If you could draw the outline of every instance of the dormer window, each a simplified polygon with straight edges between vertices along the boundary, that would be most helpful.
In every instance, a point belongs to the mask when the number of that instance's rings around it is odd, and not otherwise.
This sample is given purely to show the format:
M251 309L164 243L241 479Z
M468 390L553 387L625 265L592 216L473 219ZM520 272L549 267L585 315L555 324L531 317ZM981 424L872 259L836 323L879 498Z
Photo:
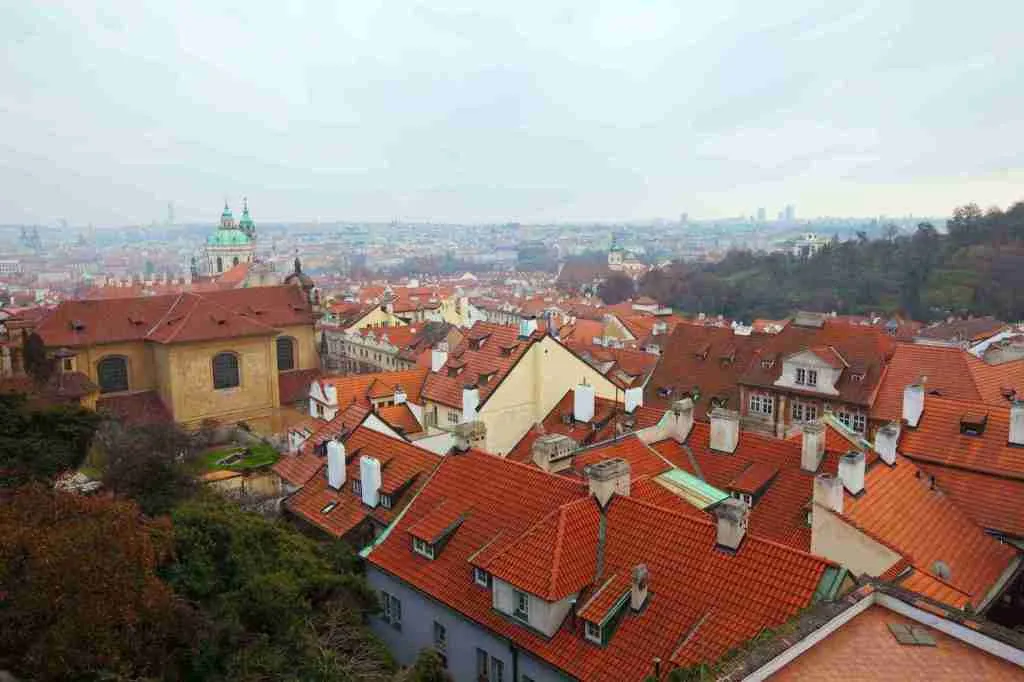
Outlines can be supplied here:
M589 621L585 621L585 637L587 640L596 644L603 644L603 636L602 627L598 624Z
M388 494L381 494L380 499L380 503L383 508L388 509L392 509L392 496Z
M478 567L474 567L473 574L475 584L476 584L482 587L490 587L490 577L487 571Z
M768 370L773 368L775 363L774 359L768 358L761 360L761 368Z
M515 606L513 614L517 619L529 622L529 613L530 599L529 594L519 590L514 590Z
M434 549L433 545L419 538L413 537L413 551L429 559L434 559Z
M807 386L816 386L817 382L817 370L807 370Z
M352 490L355 495L361 496L361 481L355 478L352 482Z
M795 383L799 385L816 386L817 382L817 371L803 368L797 368L795 371Z
M756 393L750 396L749 408L751 413L768 416L773 415L774 402L772 396Z

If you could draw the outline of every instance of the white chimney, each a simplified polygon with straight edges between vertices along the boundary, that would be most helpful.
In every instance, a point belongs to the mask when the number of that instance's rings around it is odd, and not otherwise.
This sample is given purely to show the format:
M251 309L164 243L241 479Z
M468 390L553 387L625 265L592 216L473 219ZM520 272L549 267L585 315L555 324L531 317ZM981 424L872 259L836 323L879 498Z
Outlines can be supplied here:
M874 449L885 463L891 466L895 464L898 443L900 435L900 425L894 421L879 428L875 435Z
M683 399L673 402L672 409L666 414L671 421L668 436L680 443L685 442L692 428L694 420L694 404L692 399L688 397Z
M336 490L340 490L345 483L346 476L345 457L345 446L339 441L333 439L328 441L326 447L327 451L328 469L328 483L330 487Z
M393 400L395 405L400 405L406 403L407 399L407 395L402 387L397 384L394 390Z
M735 498L728 497L714 508L717 523L716 544L721 547L731 550L738 549L746 533L748 520L748 506Z
M522 338L526 338L532 335L537 329L537 320L535 316L529 315L520 316L519 325L519 336Z
M625 390L624 403L626 412L631 414L639 407L643 405L643 387L633 387Z
M375 508L379 502L379 493L381 482L381 466L379 460L370 456L365 455L360 458L361 495L363 504Z
M903 396L902 413L903 420L912 428L916 428L923 412L925 396L925 388L923 383L919 382L905 387Z
M533 443L531 450L533 462L542 470L553 473L558 473L570 467L572 463L572 454L577 446L575 440L565 434L547 434L539 436Z
M738 445L739 433L739 412L722 408L715 408L711 413L711 425L710 448L720 452L733 453Z
M630 595L630 606L633 611L640 611L645 604L648 597L649 575L649 570L645 564L639 564L632 569L632 575Z
M817 472L825 453L825 443L826 437L824 424L818 421L804 423L802 430L801 468L806 471Z
M457 452L465 452L472 447L484 450L486 442L486 425L480 421L473 421L471 422L462 422L455 425L453 433L453 437L454 441L453 446Z
M844 487L852 495L857 495L864 489L865 467L865 454L860 451L852 451L845 454L840 458L838 470L838 475Z
M595 391L594 387L585 383L580 383L574 390L574 418L578 421L585 422L589 422L593 419L595 410Z
M627 460L615 458L602 461L584 468L584 472L588 480L589 491L597 500L602 509L606 507L614 494L629 496L630 492L630 466Z
M324 386L324 393L327 403L331 405L337 405L337 390L334 384L330 383Z
M448 360L448 352L449 348L447 342L441 341L435 345L431 352L431 372L438 373Z
M842 513L843 509L843 486L841 480L837 477L826 473L816 475L814 480L813 495L813 503L837 513Z
M463 389L463 393L462 397L463 407L462 422L467 423L476 421L477 417L477 410L480 402L479 395L479 389L474 385L466 385Z
M1008 443L1012 445L1020 445L1024 446L1024 402L1020 401L1014 401L1010 409L1009 416L1009 428Z

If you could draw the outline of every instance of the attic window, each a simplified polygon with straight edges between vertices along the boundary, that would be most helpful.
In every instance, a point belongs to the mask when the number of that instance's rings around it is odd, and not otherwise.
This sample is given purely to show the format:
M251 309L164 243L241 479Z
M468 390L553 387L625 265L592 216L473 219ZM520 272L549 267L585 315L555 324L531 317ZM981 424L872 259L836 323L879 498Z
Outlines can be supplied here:
M482 587L490 587L490 575L486 570L476 567L474 567L473 573L475 585L476 584Z
M413 537L413 551L429 559L434 559L434 546L431 544L419 538Z
M665 398L669 398L673 395L674 387L670 386L663 386L658 388L658 393L659 397Z
M967 435L981 435L984 431L987 421L987 413L973 412L963 414L960 420L960 433Z
M80 320L72 320L69 325L72 331L80 332L85 330L85 323Z
M332 501L327 504L321 508L320 512L325 515L328 514L335 509L338 505L338 501Z
M603 644L603 636L602 627L598 624L589 621L585 621L585 637L587 640L596 644Z
M899 643L904 645L921 646L936 646L936 641L929 631L923 626L898 623L889 623L888 627L890 631Z
M380 503L383 508L388 509L392 509L392 496L389 494L381 494L380 499Z
M764 369L771 369L774 367L775 361L773 358L766 358L761 360L761 367Z
M851 372L850 377L851 381L856 382L862 382L866 375L862 372Z

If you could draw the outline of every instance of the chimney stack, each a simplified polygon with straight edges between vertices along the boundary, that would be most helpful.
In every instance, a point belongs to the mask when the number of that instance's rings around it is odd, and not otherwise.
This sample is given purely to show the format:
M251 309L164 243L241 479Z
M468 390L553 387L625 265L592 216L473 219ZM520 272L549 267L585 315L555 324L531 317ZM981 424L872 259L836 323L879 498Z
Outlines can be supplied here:
M537 320L535 316L531 315L524 315L520 317L519 324L519 338L529 338L537 329Z
M916 383L908 385L904 390L902 408L902 419L912 428L916 428L918 424L924 409L925 393L924 383L920 381Z
M711 425L710 448L716 451L732 454L738 446L739 432L739 415L737 411L729 410L722 408L715 408L711 413Z
M845 489L852 495L857 495L864 489L865 467L866 458L864 453L860 451L850 451L840 458L838 470L838 475Z
M803 423L802 431L801 469L810 472L816 472L824 456L826 435L825 430L825 425L819 421Z
M874 449L882 460L887 464L891 466L895 464L898 443L900 435L900 425L895 422L891 422L879 428L875 435Z
M575 420L588 423L593 419L595 410L595 391L594 387L585 383L580 383L574 390L574 416Z
M613 495L630 496L630 465L626 460L619 458L612 458L586 467L584 472L588 482L590 494L594 496L602 509L606 508Z
M576 442L569 436L562 434L547 434L537 437L532 446L532 460L542 470L552 473L558 473L570 467L573 459L572 455L577 446Z
M694 404L692 399L688 397L673 402L671 410L667 417L671 419L668 436L680 443L684 443L692 428L694 420Z
M340 490L344 485L346 477L345 456L345 446L339 441L331 439L326 443L328 466L328 483L330 487L335 490Z
M816 475L814 480L813 495L813 503L836 513L842 513L843 509L843 486L841 480L837 477L826 473Z
M379 503L379 493L381 482L381 465L379 460L369 456L365 455L360 458L361 495L363 504L364 504L374 509Z
M468 384L464 386L462 398L463 406L462 422L469 423L477 420L477 409L479 405L479 389L474 385Z
M440 341L435 345L431 351L431 372L435 373L439 372L446 363L448 359L449 347L447 341Z
M632 569L632 576L630 596L630 606L633 611L640 611L646 603L648 597L649 571L645 564L639 564Z
M480 449L484 449L486 438L486 426L483 422L477 421L471 422L462 422L455 425L454 432L454 447L457 452L466 452L472 447Z
M738 549L746 533L748 520L748 508L743 502L731 497L725 499L714 508L717 523L716 540L717 545L726 549L734 551Z
M624 403L625 411L631 414L639 407L643 405L643 387L633 387L625 390Z
M1009 426L1008 443L1012 445L1024 446L1024 402L1016 400L1012 404L1009 413Z

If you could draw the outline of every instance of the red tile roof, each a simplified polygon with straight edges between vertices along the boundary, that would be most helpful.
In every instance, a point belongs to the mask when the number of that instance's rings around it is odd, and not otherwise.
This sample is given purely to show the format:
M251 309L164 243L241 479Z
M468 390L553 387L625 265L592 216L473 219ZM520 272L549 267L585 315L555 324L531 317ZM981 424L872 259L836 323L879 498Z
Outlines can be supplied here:
M302 445L301 452L305 454L312 453L324 442L351 432L365 420L368 415L372 413L372 407L367 403L358 402L350 404L339 412L331 421L320 421L308 439Z
M715 548L715 526L707 520L676 514L633 498L615 497L606 511L605 575L594 576L598 511L581 483L486 454L474 452L446 457L384 541L368 554L370 565L393 575L580 680L642 680L649 672L653 656L684 666L715 659L764 628L783 622L809 603L829 562L749 535L734 555ZM474 585L470 560L491 566L509 579L548 594L561 594L567 589L596 590L607 578L644 562L650 569L651 596L643 612L625 614L605 647L593 646L582 637L582 625L568 617L550 639L495 612L490 591ZM409 530L442 504L472 510L433 560L412 553ZM525 552L524 547L546 548L543 552Z
M285 509L335 537L341 537L369 518L382 525L389 524L411 500L441 460L438 455L366 428L357 428L344 442L346 453L346 483L337 491L327 485L326 457L314 455L300 455L300 457L315 458L318 465L306 483L293 495L285 500ZM381 505L371 508L363 504L361 497L352 491L352 481L360 479L360 456L370 455L381 462L382 472L381 494L390 494L392 499L390 509ZM337 503L329 512L323 511L330 503Z
M313 369L302 369L280 372L278 376L279 390L279 400L282 405L286 405L306 401L309 396L310 385L320 374L318 367Z
M779 471L778 467L762 462L753 462L728 484L727 488L738 492L752 495L756 494L771 482Z
M417 420L407 403L386 407L382 407L377 410L377 415L386 423L393 428L400 431L403 435L416 434L422 432L423 428Z
M420 404L424 385L429 372L426 368L416 367L411 369L387 372L338 376L325 376L319 380L322 386L331 385L336 389L338 406L344 406L354 402L368 405L371 398L382 398L394 394L395 388L400 386L406 394L407 400L415 404Z

